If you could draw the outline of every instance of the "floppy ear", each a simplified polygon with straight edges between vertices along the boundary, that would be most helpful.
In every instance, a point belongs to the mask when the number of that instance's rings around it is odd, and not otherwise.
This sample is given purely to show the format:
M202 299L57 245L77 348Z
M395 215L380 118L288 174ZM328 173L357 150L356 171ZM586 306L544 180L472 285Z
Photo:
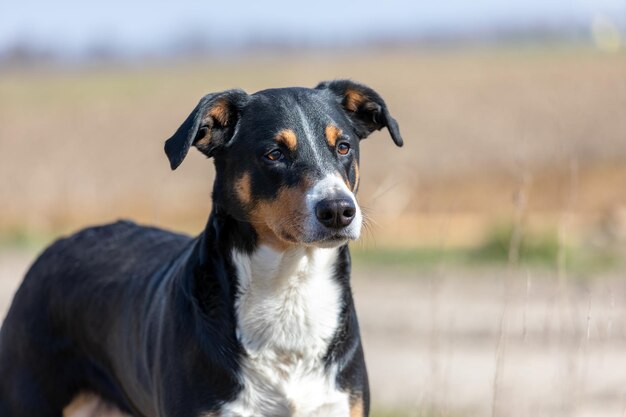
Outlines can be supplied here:
M190 147L194 146L207 156L211 157L216 149L228 142L232 136L239 116L239 112L248 97L244 91L235 89L217 93L212 93L203 97L191 113L173 135L165 143L164 150L169 160L172 171L180 165L187 154Z
M396 120L391 116L383 99L372 89L364 85L348 80L336 80L322 82L315 88L321 90L329 90L336 98L343 108L348 117L352 123L359 138L363 139L370 135L374 130L379 130L386 126L394 142L398 146L403 146L403 141Z

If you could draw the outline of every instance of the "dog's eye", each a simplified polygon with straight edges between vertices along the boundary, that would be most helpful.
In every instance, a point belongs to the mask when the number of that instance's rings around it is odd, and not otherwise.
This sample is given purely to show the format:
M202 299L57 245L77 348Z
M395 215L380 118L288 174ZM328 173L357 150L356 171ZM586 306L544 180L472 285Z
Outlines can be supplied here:
M278 149L275 149L271 151L264 155L266 159L273 162L278 161L284 158L284 155L282 151Z
M337 152L341 155L347 155L350 151L350 144L346 142L341 142L343 143L338 144L337 148Z

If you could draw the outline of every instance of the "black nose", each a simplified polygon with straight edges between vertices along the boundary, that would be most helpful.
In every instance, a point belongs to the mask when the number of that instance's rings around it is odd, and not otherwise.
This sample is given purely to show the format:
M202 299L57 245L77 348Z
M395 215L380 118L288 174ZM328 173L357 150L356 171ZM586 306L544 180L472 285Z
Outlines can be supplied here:
M356 208L352 199L343 198L325 199L319 202L316 206L316 218L325 226L331 228L342 228L348 226L354 219L356 212Z

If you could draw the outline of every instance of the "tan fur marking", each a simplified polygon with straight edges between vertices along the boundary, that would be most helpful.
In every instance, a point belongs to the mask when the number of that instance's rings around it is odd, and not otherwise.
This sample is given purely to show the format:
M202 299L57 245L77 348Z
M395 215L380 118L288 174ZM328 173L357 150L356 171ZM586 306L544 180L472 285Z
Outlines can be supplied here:
M286 146L289 150L294 151L297 146L297 139L296 135L294 131L290 129L283 129L276 135L275 140L280 143Z
M354 166L355 177L354 186L352 189L353 192L355 192L358 188L360 176L359 178L359 168L358 164L355 159L353 167Z
M253 226L259 237L259 242L266 245L270 246L279 251L285 251L293 245L292 243L285 240L278 236L267 224L263 223L262 224L260 220Z
M352 112L356 112L359 108L367 99L362 93L356 90L348 89L345 94L345 98L344 103L345 108Z
M350 400L350 417L364 417L364 410L363 401L362 397L352 397Z
M235 191L239 200L245 204L249 204L252 200L251 187L251 180L250 173L246 172L235 182Z
M229 121L229 106L227 100L223 99L217 102L210 110L208 114L210 116L218 122L221 126L227 126Z
M229 119L229 106L227 100L223 99L217 102L208 112L203 121L209 127L204 137L198 140L195 144L198 148L206 147L210 144L212 137L212 128L216 122L222 126L227 126Z
M275 199L271 200L259 201L249 213L251 223L258 235L261 242L269 245L279 250L285 250L291 246L299 242L304 231L302 229L306 215L305 194L309 186L309 181L304 181L303 184L297 187L284 187L279 190Z
M334 125L330 124L326 126L325 131L326 140L331 147L335 147L336 143L338 137L343 133L341 129Z
M252 213L253 224L258 234L261 241L280 250L284 250L296 242L291 240L295 240L301 233L301 213L304 207L304 193L299 188L282 188L279 192L275 200L259 202Z

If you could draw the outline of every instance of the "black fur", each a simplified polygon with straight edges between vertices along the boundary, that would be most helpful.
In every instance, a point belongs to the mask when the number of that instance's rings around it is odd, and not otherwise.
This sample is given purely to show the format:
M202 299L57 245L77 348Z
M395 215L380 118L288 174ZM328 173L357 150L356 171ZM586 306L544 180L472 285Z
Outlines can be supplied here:
M133 416L192 417L204 412L216 412L242 389L238 377L243 350L236 336L235 301L238 281L231 257L233 247L250 254L257 246L259 237L246 218L246 208L233 194L233 181L243 172L251 173L255 198L271 199L279 187L300 184L303 174L314 175L316 167L303 148L281 166L266 167L259 157L273 145L274 130L292 119L291 104L298 103L321 128L329 115L339 123L355 150L349 160L336 159L330 151L326 163L342 168L347 180L351 180L350 166L358 156L358 141L373 129L388 127L396 144L402 143L396 124L381 98L372 90L355 83L340 81L321 84L315 89L269 89L250 96L238 89L205 96L164 147L173 170L181 163L190 147L206 136L201 151L215 158L216 174L213 196L214 205L204 232L194 238L125 221L86 229L50 245L31 267L19 289L0 332L0 417L61 417L62 409L81 391L92 391ZM350 257L347 245L341 248L335 274L342 290L343 307L339 325L324 362L339 365L338 387L363 400L366 416L369 408L367 375L350 286ZM359 114L348 114L338 98L346 87L362 89L375 103ZM228 124L206 117L208 107L224 99L228 112Z

